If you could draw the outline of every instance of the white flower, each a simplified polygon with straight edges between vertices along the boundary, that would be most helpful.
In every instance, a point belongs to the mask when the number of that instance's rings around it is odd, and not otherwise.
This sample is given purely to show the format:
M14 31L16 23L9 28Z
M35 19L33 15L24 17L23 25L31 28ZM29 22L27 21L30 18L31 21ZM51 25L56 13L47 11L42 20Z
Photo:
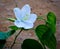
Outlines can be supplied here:
M25 29L28 29L33 28L34 24L35 20L36 22L37 15L35 14L29 14L31 13L31 9L29 5L27 3L25 6L24 5L22 9L21 9L17 7L13 9L14 12L17 19L18 20L15 20L14 24L18 27L20 28L21 27Z

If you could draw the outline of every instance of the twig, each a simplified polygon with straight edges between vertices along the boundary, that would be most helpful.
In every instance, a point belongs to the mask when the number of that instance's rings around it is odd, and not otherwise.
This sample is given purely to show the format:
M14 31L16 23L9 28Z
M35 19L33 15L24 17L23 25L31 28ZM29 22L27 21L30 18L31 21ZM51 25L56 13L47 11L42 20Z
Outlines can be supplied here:
M13 43L10 48L11 49L12 49L12 48L14 45L17 38L22 31L23 29L20 30L20 31L16 36ZM17 8L18 5L17 4L17 2L18 1L14 0Z
M17 38L22 31L23 29L20 30L20 31L16 36L13 43L10 48L11 49L12 49L12 48L14 45Z

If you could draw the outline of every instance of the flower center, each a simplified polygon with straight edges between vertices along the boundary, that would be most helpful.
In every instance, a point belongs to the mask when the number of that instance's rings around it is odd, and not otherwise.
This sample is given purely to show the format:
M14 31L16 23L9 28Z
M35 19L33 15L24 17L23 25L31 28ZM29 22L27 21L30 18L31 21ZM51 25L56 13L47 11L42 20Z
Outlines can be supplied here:
M28 20L29 19L29 15L27 14L26 14L23 19L24 20Z

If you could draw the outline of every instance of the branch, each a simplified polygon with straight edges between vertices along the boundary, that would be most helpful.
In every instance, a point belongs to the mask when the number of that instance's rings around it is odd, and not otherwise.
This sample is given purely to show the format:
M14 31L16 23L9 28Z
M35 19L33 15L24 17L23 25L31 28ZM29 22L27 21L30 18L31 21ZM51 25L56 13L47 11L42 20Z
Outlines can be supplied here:
M22 31L23 29L20 30L20 31L16 36L13 43L10 48L11 49L12 49L12 48L14 45L17 38Z

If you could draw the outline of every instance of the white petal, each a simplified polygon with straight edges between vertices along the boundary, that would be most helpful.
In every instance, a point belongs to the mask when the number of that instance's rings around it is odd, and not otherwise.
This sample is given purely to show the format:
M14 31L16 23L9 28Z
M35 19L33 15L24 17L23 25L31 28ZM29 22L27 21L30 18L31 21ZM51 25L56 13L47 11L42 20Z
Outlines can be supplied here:
M29 5L27 4L24 6L23 7L21 10L22 12L22 14L23 18L26 14L30 15L31 9Z
M33 23L27 23L26 21L24 28L25 29L29 29L33 28L34 24L33 26Z
M21 16L21 12L20 8L14 8L13 10L15 15L18 20L21 20L19 19L23 16Z
M14 24L18 27L20 28L21 27L25 29L29 29L33 28L34 24L33 26L33 23L26 22L15 20Z
M21 27L25 29L29 29L33 28L33 23L25 22L23 22L16 20L14 23L16 26L20 28Z
M35 14L31 14L28 20L25 21L27 22L34 23L36 21L37 17L37 15Z
M20 28L20 27L24 27L24 23L20 21L16 20L14 23L16 26Z

